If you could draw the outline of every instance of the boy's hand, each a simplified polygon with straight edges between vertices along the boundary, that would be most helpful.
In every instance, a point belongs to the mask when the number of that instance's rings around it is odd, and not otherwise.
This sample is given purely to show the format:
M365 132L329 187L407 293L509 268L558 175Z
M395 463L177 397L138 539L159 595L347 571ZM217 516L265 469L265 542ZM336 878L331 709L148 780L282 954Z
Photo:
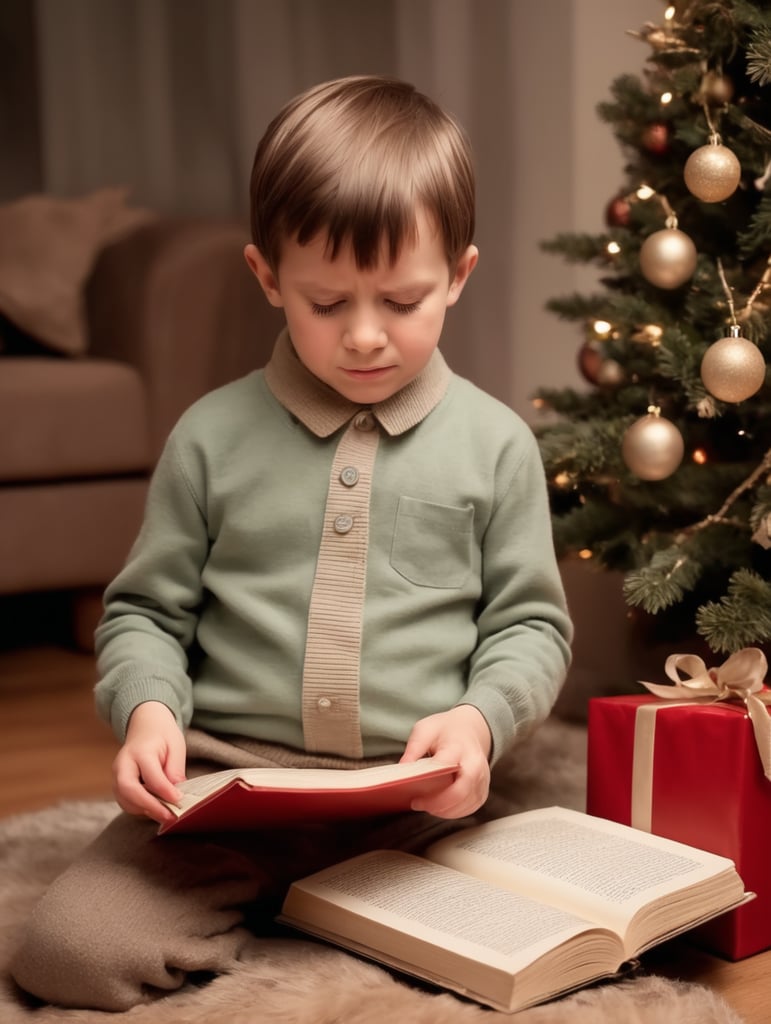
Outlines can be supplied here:
M414 762L422 757L432 755L442 762L460 765L459 770L452 783L442 790L412 803L412 810L424 811L439 817L451 819L463 817L476 811L487 799L490 783L490 770L488 761L492 741L489 728L481 712L471 705L461 705L447 711L419 720L412 729L400 762Z
M173 815L156 797L161 797L171 802L177 802L181 796L175 784L185 778L186 745L184 737L170 709L160 702L150 701L136 707L130 718L125 741L113 762L114 794L119 806L128 813L147 816L160 823L172 819Z

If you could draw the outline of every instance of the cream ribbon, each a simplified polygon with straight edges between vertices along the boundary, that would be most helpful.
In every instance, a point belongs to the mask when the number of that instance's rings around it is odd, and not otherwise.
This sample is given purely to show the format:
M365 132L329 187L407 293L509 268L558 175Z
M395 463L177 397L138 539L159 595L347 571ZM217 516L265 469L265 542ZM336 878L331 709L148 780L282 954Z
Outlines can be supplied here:
M767 660L760 648L745 648L733 654L718 668L707 668L701 657L688 654L675 654L668 657L665 664L665 672L675 685L642 683L650 692L659 698L681 702L704 702L741 701L745 704L752 726L765 777L771 780L771 719L765 707L771 704L771 691L764 689L763 683L767 670ZM681 678L680 671L691 677L686 679Z

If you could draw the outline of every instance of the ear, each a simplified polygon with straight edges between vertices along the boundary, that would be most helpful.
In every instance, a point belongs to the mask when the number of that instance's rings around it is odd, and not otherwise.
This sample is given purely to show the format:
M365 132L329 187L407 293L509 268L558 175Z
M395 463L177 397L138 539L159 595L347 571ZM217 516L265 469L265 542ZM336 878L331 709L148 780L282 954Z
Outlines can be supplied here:
M284 306L277 277L270 268L262 255L255 245L251 243L244 248L244 256L248 266L258 281L271 305L278 307Z
M477 263L479 254L476 246L470 245L461 256L456 265L455 272L448 291L447 306L453 306L458 300L466 283Z

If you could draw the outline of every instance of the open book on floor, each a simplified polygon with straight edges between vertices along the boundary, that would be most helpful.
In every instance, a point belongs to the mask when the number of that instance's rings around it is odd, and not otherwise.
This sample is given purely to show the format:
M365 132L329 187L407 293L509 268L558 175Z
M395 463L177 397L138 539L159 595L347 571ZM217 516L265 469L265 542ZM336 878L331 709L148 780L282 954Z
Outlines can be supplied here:
M158 833L222 830L243 830L386 814L409 810L412 801L449 784L449 777L457 773L457 765L447 765L428 757L415 762L392 764L361 769L319 769L271 768L230 769L192 778L178 785L183 797L179 805L163 802L177 817L161 826Z
M751 898L730 860L612 822L563 808L548 808L516 814L458 832L430 846L422 857L390 850L365 853L291 884L278 921L395 968L510 1013L614 974L648 948Z

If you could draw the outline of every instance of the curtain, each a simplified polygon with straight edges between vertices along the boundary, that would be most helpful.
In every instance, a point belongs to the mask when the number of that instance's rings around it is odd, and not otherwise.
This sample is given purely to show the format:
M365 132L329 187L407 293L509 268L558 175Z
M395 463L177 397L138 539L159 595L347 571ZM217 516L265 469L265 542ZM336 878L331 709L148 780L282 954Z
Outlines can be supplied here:
M301 89L328 78L360 72L391 73L411 81L459 118L472 138L478 180L477 241L482 256L459 304L449 310L442 347L452 367L529 418L534 414L528 398L537 386L581 383L575 367L576 331L543 312L545 299L577 288L576 271L539 252L539 241L561 230L602 230L602 208L618 186L622 159L607 131L598 124L593 110L615 74L641 66L645 55L639 44L624 36L624 30L661 16L660 0L541 0L222 0L36 0L40 72L41 161L44 188L58 195L78 195L106 184L130 184L134 202L167 212L237 217L247 224L249 171L256 142L277 108Z
M511 3L506 0L376 0L93 0L37 0L42 106L42 153L44 188L58 195L78 195L106 184L129 184L134 202L170 213L235 216L247 223L249 174L256 141L277 109L294 94L318 81L353 73L387 73L410 80L461 119L474 144L479 182L478 242L484 254L484 274L474 275L461 303L448 312L443 351L454 369L504 399L507 393L510 347L506 317L506 232L500 229L510 218L511 175L506 166L508 132L500 130L508 107L508 40Z

